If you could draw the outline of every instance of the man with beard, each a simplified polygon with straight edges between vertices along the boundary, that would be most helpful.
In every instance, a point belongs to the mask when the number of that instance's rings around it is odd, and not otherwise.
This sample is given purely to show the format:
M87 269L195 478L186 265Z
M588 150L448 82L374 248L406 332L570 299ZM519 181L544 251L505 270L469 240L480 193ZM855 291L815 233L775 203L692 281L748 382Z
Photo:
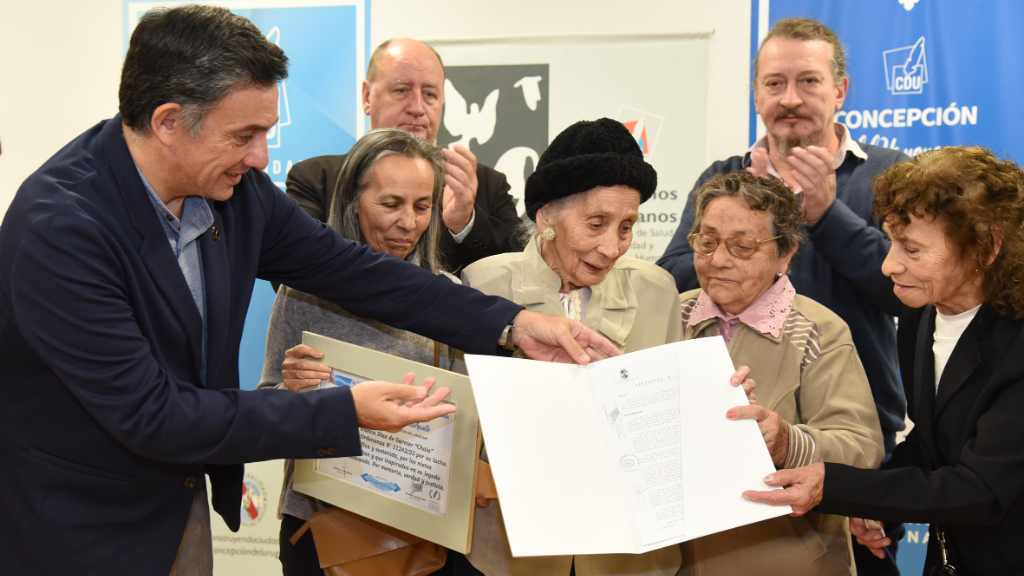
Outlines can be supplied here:
M838 314L849 326L872 389L888 456L894 448L896 433L904 428L906 401L898 376L894 320L901 306L880 267L891 245L872 214L874 195L870 187L872 178L893 164L908 159L901 152L854 141L846 127L833 121L834 113L841 109L849 88L842 46L833 31L810 19L779 20L763 42L755 61L754 104L769 133L742 155L713 163L698 179L694 191L713 176L744 169L761 176L781 178L802 198L807 239L792 261L789 277L797 292L818 301ZM674 275L680 292L698 287L694 264L694 253L687 239L694 221L694 208L687 204L676 233L658 264ZM860 574L899 574L891 557L877 562L864 547L854 544ZM730 270L722 269L722 279L728 279ZM813 450L807 453L809 464L813 458Z

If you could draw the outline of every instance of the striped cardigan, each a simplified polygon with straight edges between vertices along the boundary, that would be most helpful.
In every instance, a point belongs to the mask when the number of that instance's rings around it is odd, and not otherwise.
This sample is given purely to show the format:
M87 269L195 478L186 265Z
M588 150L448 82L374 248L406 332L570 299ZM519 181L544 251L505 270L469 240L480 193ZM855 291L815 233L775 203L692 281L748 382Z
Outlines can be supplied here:
M876 468L884 456L881 432L872 395L846 323L825 307L808 298L796 295L778 338L741 324L728 347L735 366L749 365L756 385L757 404L770 409L812 441L812 445L790 443L791 451L813 450L808 462L838 462L865 468ZM801 518L781 517L709 536L682 544L683 564L680 574L750 575L765 574L854 574L853 563L846 518L811 513ZM714 317L693 326L687 325L700 290L693 290L680 295L684 340L720 335Z

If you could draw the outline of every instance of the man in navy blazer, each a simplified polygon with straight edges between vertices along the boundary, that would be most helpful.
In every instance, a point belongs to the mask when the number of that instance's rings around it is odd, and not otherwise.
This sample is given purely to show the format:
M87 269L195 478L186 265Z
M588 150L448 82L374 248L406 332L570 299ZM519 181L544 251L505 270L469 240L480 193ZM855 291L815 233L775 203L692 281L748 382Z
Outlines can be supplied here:
M384 383L305 394L282 391L239 391L238 347L255 278L274 280L337 303L350 310L475 353L492 353L513 343L541 359L586 361L599 351L616 352L606 340L570 321L528 312L510 302L458 286L390 256L374 254L310 218L261 171L267 164L266 132L277 122L277 82L287 75L287 58L248 21L219 8L189 6L147 13L134 33L122 73L119 116L96 125L63 148L22 184L0 228L0 476L0 571L6 574L208 574L211 557L204 473L211 479L213 508L237 531L244 461L360 454L358 426L396 430L411 422L430 420L449 408L436 405L445 389L427 398L422 388Z

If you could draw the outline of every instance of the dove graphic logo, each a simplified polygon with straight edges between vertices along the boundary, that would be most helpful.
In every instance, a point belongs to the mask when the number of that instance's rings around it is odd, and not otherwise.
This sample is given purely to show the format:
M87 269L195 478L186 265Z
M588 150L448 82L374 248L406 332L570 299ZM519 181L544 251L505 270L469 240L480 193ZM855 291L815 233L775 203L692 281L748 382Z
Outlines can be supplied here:
M921 94L924 86L929 81L925 48L925 38L921 37L911 46L890 50L883 52L883 60L885 65L887 89L894 95Z
M478 144L485 144L493 136L497 119L497 105L500 94L500 89L494 89L487 95L482 108L475 102L469 105L468 112L466 99L461 95L450 79L445 78L445 107L443 120L445 128L452 136L462 136L459 140L452 142L449 146L457 144L470 149L470 140L475 138Z
M280 148L281 144L281 127L291 125L290 112L288 101L286 81L281 79L278 83L279 94L278 105L279 121L267 132L267 144L268 148ZM280 47L280 29L275 25L266 36L268 41Z
M446 66L445 105L442 124L437 141L439 145L446 147L457 144L467 147L476 155L478 162L505 174L513 201L521 218L525 212L524 191L526 178L531 174L548 142L548 91L549 77L547 64L525 65Z
M542 80L542 76L528 76L520 79L512 86L515 88L522 88L524 102L531 111L536 111L538 102L542 99L539 82Z

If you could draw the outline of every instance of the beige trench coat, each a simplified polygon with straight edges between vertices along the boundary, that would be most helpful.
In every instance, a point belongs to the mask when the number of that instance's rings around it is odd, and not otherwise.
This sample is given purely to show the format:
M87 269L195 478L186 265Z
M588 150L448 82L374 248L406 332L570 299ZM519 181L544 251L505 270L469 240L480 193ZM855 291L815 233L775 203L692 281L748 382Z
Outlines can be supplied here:
M783 420L812 436L815 444L814 462L836 462L864 468L876 468L885 454L880 427L870 387L845 322L821 304L798 294L794 297L790 311L777 337L761 333L742 323L728 345L735 366L749 365L756 388L757 403L777 413ZM847 518L811 512L800 518L784 516L682 543L683 565L679 576L769 576L789 574L805 576L855 575ZM684 327L683 340L720 335L715 318ZM683 323L687 323L700 289L684 293L681 297Z
M678 341L681 336L679 299L673 278L665 271L651 263L622 256L601 283L591 287L592 293L583 324L610 339L623 353ZM535 238L521 253L510 253L489 257L472 264L463 271L463 283L487 294L505 297L529 310L556 316L565 316L558 294L561 283L559 277L544 263ZM473 565L489 576L569 576L573 556L531 557L512 557L498 501L493 501L489 507L477 510L472 551L468 556ZM670 547L640 555L620 554L574 556L577 576L672 576L680 565L680 554L677 546Z

